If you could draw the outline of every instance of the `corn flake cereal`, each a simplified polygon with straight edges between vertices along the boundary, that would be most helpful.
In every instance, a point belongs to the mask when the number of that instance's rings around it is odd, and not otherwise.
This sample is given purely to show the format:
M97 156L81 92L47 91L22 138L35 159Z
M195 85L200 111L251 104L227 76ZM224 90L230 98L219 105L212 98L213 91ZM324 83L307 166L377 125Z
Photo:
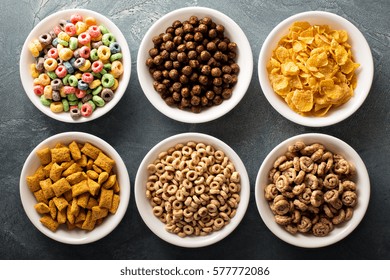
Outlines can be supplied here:
M302 115L313 116L325 116L331 108L339 106L347 102L353 96L357 83L355 72L360 65L354 62L351 47L348 43L348 33L344 30L332 30L328 25L312 25L307 22L295 22L290 26L288 35L282 37L267 64L268 75L274 91L285 100L289 107L296 112Z
M113 170L115 162L101 150L89 143L81 144L74 141L67 145L59 143L52 148L44 148L36 152L41 165L34 174L26 177L28 187L35 197L37 202L34 206L35 210L42 216L40 220L42 224L52 231L55 232L61 224L65 224L68 230L79 228L80 229L89 231L100 225L109 214L115 214L120 202L120 189L117 177Z

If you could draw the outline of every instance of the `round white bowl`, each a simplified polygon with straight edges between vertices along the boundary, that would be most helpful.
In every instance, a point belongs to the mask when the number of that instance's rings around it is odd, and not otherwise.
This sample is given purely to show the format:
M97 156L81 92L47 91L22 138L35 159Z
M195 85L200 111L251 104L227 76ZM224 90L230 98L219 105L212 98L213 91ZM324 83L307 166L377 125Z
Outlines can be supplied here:
M165 241L178 246L191 248L208 246L221 240L230 234L239 224L244 216L248 206L250 194L250 184L248 175L245 167L240 158L231 147L215 137L199 133L184 133L172 136L162 141L153 147L147 154L142 161L137 172L134 191L137 208L143 220L152 232ZM150 202L145 193L147 180L149 175L147 170L147 166L158 158L159 153L163 152L179 143L185 144L190 141L201 142L211 145L216 149L222 150L225 154L233 163L236 169L240 173L241 181L240 201L238 206L236 215L231 219L230 223L225 226L220 230L212 233L206 236L189 236L182 238L175 234L166 231L164 223L154 216Z
M175 120L187 123L201 123L210 121L218 118L226 114L236 106L244 96L251 80L253 69L253 60L251 48L248 39L240 27L230 18L224 14L213 9L201 7L188 7L173 11L165 15L155 22L147 32L142 41L139 48L137 60L137 71L139 81L145 95L155 108L165 115ZM201 113L195 113L172 106L168 106L158 93L155 90L153 86L153 79L145 63L149 55L149 51L153 46L152 37L164 32L175 20L187 21L192 14L200 18L207 16L211 17L214 22L225 25L225 34L232 41L237 43L238 48L236 62L240 67L237 84L233 87L233 93L230 99L223 101L220 105L202 109Z
M373 60L370 48L362 33L350 22L344 18L333 13L318 11L310 11L294 15L284 20L273 29L265 40L260 52L258 63L258 74L261 87L264 94L269 102L277 112L289 120L298 124L311 127L322 127L335 124L351 116L362 104L365 100L370 90L374 73ZM278 42L283 36L288 34L289 27L296 21L307 21L311 24L328 25L333 29L341 30L347 30L349 38L348 41L351 45L354 59L360 66L355 73L357 77L357 86L354 91L354 95L348 102L337 108L332 108L324 117L303 116L293 111L282 98L275 93L269 80L266 66Z
M98 137L87 133L79 132L65 132L47 138L34 148L27 158L22 169L20 180L20 194L23 207L28 217L36 228L48 237L60 242L70 244L84 244L96 241L104 237L114 230L121 221L126 212L129 203L130 195L130 181L126 166L120 156L112 146L105 141ZM104 153L115 161L115 165L113 170L117 176L117 179L120 186L120 202L116 214L109 214L100 225L95 227L92 231L87 231L79 229L68 230L63 224L58 228L56 232L53 232L41 224L40 220L41 216L33 207L37 203L33 194L29 189L26 182L26 177L34 174L40 165L40 162L36 152L41 149L47 147L52 148L58 143L68 144L74 141L84 143L88 142L102 150Z
M33 104L42 112L48 116L59 121L70 123L78 123L87 122L99 118L108 112L120 101L126 90L130 79L131 69L131 54L126 39L118 27L113 22L103 15L91 10L83 9L69 9L65 10L59 11L45 18L35 26L28 36L23 46L20 57L19 70L20 68L20 76L25 92ZM39 97L33 91L33 79L30 70L30 65L35 62L35 58L31 54L27 45L42 34L50 31L54 26L58 25L59 20L63 19L68 20L72 14L79 14L85 17L90 16L95 18L98 24L103 24L109 31L115 35L117 41L120 45L122 54L123 55L122 62L124 71L122 75L119 79L119 85L114 94L114 98L102 107L98 107L89 117L81 117L77 119L73 119L69 112L55 113L51 111L49 107L42 104Z
M339 139L329 135L317 133L309 133L295 136L287 139L275 147L266 157L262 163L256 179L255 188L255 198L258 210L262 219L271 232L284 241L290 244L300 247L309 248L324 247L335 243L341 240L347 236L359 225L365 214L369 203L370 195L370 185L369 176L365 165L359 155L351 146ZM330 234L324 237L317 237L313 235L307 235L300 233L293 235L288 232L281 226L276 223L274 219L274 215L271 210L264 196L264 188L269 184L268 177L269 172L272 168L275 160L286 152L289 146L297 141L302 141L306 144L319 143L323 144L327 150L341 155L355 166L356 170L356 174L353 179L357 187L358 202L354 209L353 215L352 219L334 227Z

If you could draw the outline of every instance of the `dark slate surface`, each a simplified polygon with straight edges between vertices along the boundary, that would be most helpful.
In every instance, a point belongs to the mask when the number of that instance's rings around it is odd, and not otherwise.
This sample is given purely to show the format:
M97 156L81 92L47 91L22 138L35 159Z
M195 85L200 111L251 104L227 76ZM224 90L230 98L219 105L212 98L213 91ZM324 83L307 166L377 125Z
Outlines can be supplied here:
M390 145L389 106L390 54L389 50L390 34L390 2L386 0L366 1L362 0L324 1L320 0L266 1L174 1L162 0L140 1L46 1L18 1L6 0L2 2L0 38L1 59L0 146L1 177L0 196L0 259L390 259L390 194L389 157ZM91 244L75 246L58 243L41 234L29 221L22 207L19 192L19 177L24 162L31 150L42 140L57 133L76 130L94 134L109 142L122 156L127 166L133 188L136 172L143 157L155 144L169 136L188 131L207 133L219 138L229 144L242 159L250 176L251 188L251 198L247 212L241 224L231 235L218 243L205 248L193 249L180 248L162 241L149 230L141 219L132 195L127 212L119 226L110 234L101 240ZM246 95L236 108L222 118L208 123L191 125L177 122L159 113L146 99L137 80L136 65L137 50L144 34L154 21L172 10L189 6L204 6L217 9L234 19L245 32L250 42L254 57L254 70L252 80ZM308 128L293 123L285 119L272 108L263 95L257 77L257 62L260 49L267 35L277 23L294 14L310 10L320 10L332 12L342 16L354 23L363 33L371 47L375 66L375 75L370 94L360 109L351 117L336 125L324 128ZM347 142L359 153L366 165L370 176L372 190L369 208L364 219L352 234L338 243L324 248L314 249L297 248L278 239L268 230L258 214L254 198L254 182L262 161L271 149L286 138L306 132L318 132L333 135ZM54 12L66 8L86 8L102 13L117 24L127 38L133 60L131 79L125 95L115 109L104 117L89 123L75 125L58 122L49 118L34 107L25 94L19 78L19 57L23 43L29 32L40 20Z

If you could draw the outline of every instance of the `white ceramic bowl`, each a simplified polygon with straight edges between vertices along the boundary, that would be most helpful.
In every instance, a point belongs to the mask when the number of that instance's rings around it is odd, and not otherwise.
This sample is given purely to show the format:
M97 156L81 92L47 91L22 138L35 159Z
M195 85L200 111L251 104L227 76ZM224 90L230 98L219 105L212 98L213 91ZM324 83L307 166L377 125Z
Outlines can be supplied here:
M120 156L110 144L98 137L87 133L79 132L65 132L47 138L34 148L27 158L22 169L20 180L20 193L22 204L27 215L30 220L36 228L48 237L60 242L70 244L84 244L96 241L104 237L113 231L123 218L127 209L130 197L130 181L126 166ZM115 161L115 165L113 170L117 176L117 179L120 186L120 202L116 214L110 214L104 219L103 223L97 226L91 231L80 230L80 229L67 230L66 226L62 225L58 228L56 232L53 232L41 224L40 220L41 216L33 207L37 203L33 194L29 189L26 182L26 177L34 174L40 165L40 161L36 154L38 150L46 147L53 148L57 143L70 144L73 140L80 143L84 143L88 142L101 149L104 153Z
M142 41L139 48L137 60L137 69L139 81L145 95L155 108L165 115L175 120L188 123L202 123L216 119L226 114L238 104L245 94L251 80L253 69L253 60L251 48L248 39L240 27L230 18L224 14L213 9L201 7L188 7L173 11L165 15L155 22L147 32ZM203 108L201 112L197 114L190 111L179 109L173 106L168 106L158 93L155 90L153 86L153 79L145 63L149 55L149 51L153 46L152 37L164 32L175 20L188 20L193 14L199 18L207 16L211 17L214 22L225 25L225 36L229 37L231 41L236 42L238 47L236 62L240 67L237 84L233 87L233 93L230 99L222 101L222 104L208 108Z
M359 224L363 218L368 207L370 195L370 183L368 173L364 163L357 152L351 146L339 139L329 135L317 133L309 133L295 136L285 140L274 148L267 156L262 163L256 179L255 188L255 198L258 210L264 222L271 232L284 241L293 245L307 248L324 247L335 243L341 240L350 234ZM353 179L357 187L358 202L355 207L352 219L336 226L330 234L324 237L317 237L313 235L307 235L299 233L293 235L288 232L281 226L276 223L274 219L274 215L271 210L264 196L264 188L269 184L268 177L269 172L272 168L273 164L276 159L287 151L289 145L293 144L297 141L302 141L306 144L319 143L323 144L327 150L341 155L355 166L356 170L356 174Z
M160 142L149 151L142 161L137 172L134 191L137 208L143 220L152 232L165 241L178 246L185 247L201 247L213 244L221 240L227 236L237 227L244 216L249 202L250 192L250 183L246 169L242 161L232 148L220 140L207 134L195 133L184 133L172 136ZM201 142L211 145L216 149L222 150L225 154L233 163L236 169L240 173L241 179L241 183L240 200L236 215L231 220L229 224L225 226L220 230L212 233L206 236L189 236L182 238L175 234L166 231L164 223L154 216L150 202L145 193L147 180L149 175L147 169L148 165L158 158L159 153L166 151L170 148L180 143L185 144L190 141Z
M87 122L99 118L111 110L119 102L126 90L130 79L131 69L131 54L125 37L116 25L106 17L94 11L83 9L70 9L59 11L45 18L35 26L28 36L23 46L20 57L20 76L25 92L33 104L42 112L48 116L59 121L71 123L76 123ZM58 25L59 20L63 19L68 20L72 14L77 14L81 14L84 18L88 16L94 17L97 21L97 24L103 24L115 36L117 41L120 45L122 54L123 55L122 62L124 71L122 75L119 79L119 86L115 91L114 98L104 106L96 109L89 117L81 117L75 120L71 117L69 112L55 113L52 112L49 107L42 105L42 104L39 98L33 91L33 80L30 70L30 64L34 63L35 59L31 54L28 48L28 44L42 34L50 31L54 26Z
M294 15L284 20L273 29L265 40L260 52L258 63L258 72L260 84L263 92L269 102L274 108L278 112L283 116L291 121L301 125L312 127L322 127L335 124L351 116L362 104L366 98L370 90L374 73L373 60L370 48L362 33L350 22L342 17L328 12L316 11L310 11ZM349 40L348 41L351 45L355 62L359 63L360 67L355 72L358 80L356 89L354 91L354 95L348 102L337 108L332 108L324 117L317 117L303 116L293 111L282 98L275 93L269 80L266 66L278 42L283 36L288 34L289 27L296 21L307 21L311 24L328 25L333 29L348 31Z

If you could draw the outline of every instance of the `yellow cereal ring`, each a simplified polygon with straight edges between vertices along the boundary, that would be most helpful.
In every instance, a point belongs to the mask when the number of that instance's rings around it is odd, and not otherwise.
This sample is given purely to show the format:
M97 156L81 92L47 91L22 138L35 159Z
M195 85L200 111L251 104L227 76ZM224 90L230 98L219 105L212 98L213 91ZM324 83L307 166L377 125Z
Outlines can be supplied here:
M58 34L58 38L67 42L69 42L70 38L70 37L66 32L62 31Z
M44 62L44 68L48 71L54 71L57 67L58 64L56 59L52 58L47 58Z
M110 89L113 91L115 91L119 85L119 81L115 78L114 80L114 84Z
M66 61L70 60L73 56L73 51L71 49L67 48L62 48L59 52L59 56L62 60Z
M34 39L36 40L33 40L33 43L36 47L38 51L42 51L43 48L42 45L38 39Z
M84 19L86 25L89 26L96 25L97 23L95 18L91 17L86 17L85 20Z
M36 69L36 65L37 64L33 63L31 65L30 63L30 68L31 76L34 78L38 78L39 74L38 70Z
M120 61L116 60L117 61L112 62L111 67L111 69L110 73L115 77L113 78L118 78L122 75L124 70L123 67L122 63Z
M60 90L60 95L63 99L64 98L68 95L65 93L65 87L61 87Z
M109 47L103 45L98 48L98 52L97 53L100 60L105 61L109 60L110 56L111 56L111 52Z
M82 73L78 72L75 74L74 75L78 81L79 80L82 78Z
M32 43L29 43L28 48L31 53L34 57L38 57L39 55L39 51L34 43L30 42Z
M52 86L50 85L48 85L44 87L44 97L47 99L52 99Z
M38 76L38 78L34 79L34 85L39 85L46 86L50 84L51 80L49 76L47 74L43 73Z
M76 34L79 35L84 32L87 31L88 27L88 25L81 21L79 21L75 24L76 30Z
M63 112L64 109L63 106L62 102L53 102L50 104L50 108L52 112L57 113Z
M84 65L80 67L79 68L80 71L84 72L89 70L91 66L91 62L88 60L86 60Z
M97 79L96 79L90 83L89 86L90 89L94 89L101 85L101 80Z

